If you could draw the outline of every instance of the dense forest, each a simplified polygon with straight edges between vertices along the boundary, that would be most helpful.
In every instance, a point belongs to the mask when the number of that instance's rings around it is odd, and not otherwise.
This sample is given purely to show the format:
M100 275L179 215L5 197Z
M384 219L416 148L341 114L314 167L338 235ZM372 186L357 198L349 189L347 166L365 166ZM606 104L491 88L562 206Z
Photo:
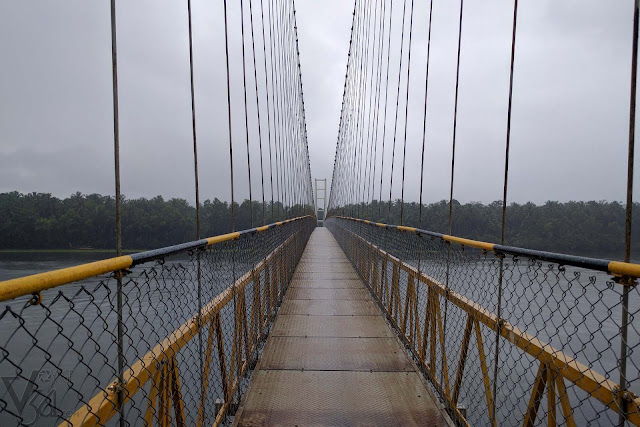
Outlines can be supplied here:
M0 194L0 249L58 249L88 247L109 249L114 247L115 199L109 196L77 193L63 200L46 193L23 194L12 192ZM621 258L623 253L624 229L624 205L617 202L569 202L563 203L550 201L542 205L511 203L507 212L506 244L511 245L573 254ZM195 240L195 207L183 199L166 200L158 196L150 199L123 199L123 247L130 249L149 249ZM452 233L459 236L493 242L500 241L501 202L460 204L454 200ZM205 237L229 232L231 227L231 204L217 199L204 201L201 206L201 235ZM389 213L387 203L378 204L375 200L371 205L349 206L332 213L366 218L381 222L400 223L400 201L393 202ZM449 208L447 200L422 206L422 228L447 234ZM263 203L246 201L234 205L237 230L251 228L252 210L255 226L263 223ZM268 202L264 210L264 222L269 223L287 217L302 215L305 209L299 205L286 209L277 201L273 207ZM415 203L404 203L403 224L413 226L419 226L419 205ZM634 252L640 250L640 229L637 225L633 233ZM634 207L634 224L638 224L639 209Z
M115 197L76 193L63 200L46 193L21 194L17 192L0 193L0 249L58 249L81 248L110 249L115 247ZM184 199L165 200L161 195L150 199L123 199L122 210L122 243L124 249L151 249L196 240L196 208ZM231 204L216 199L208 200L201 204L201 237L207 237L231 232ZM264 208L264 222L269 223L282 219L303 215L304 207L294 206L285 210L281 203L276 202L272 207L268 202ZM234 204L236 231L251 228L251 203L246 199L242 204ZM255 227L263 224L263 204L253 201L253 215Z
M624 254L625 214L625 205L618 202L594 201L575 201L565 202L549 201L541 205L530 203L521 204L513 203L507 207L507 218L505 232L505 244L515 246L577 255L622 258ZM496 201L489 204L484 204L475 202L463 204L453 200L452 235L490 242L499 243L502 217L502 201ZM379 222L394 224L400 224L401 204L398 200L390 204L383 202L350 206L330 212L329 215L338 215L355 216ZM422 229L448 234L449 202L444 201L423 205L422 214ZM420 214L419 204L404 202L403 215L403 225L418 227ZM632 240L632 251L640 254L640 204L634 202L633 217Z

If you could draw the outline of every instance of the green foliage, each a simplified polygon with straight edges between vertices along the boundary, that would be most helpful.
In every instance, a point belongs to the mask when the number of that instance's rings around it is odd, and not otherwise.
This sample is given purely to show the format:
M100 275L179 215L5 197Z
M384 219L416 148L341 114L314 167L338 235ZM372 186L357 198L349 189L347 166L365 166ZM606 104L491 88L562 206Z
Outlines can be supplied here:
M564 203L553 201L549 201L542 205L513 203L507 207L507 218L505 232L505 244L520 247L579 255L622 258L624 251L625 219L625 206L618 202L595 201L581 202L572 201ZM496 201L486 205L476 202L461 204L455 199L452 204L452 217L451 234L472 239L496 243L500 243L502 213L502 201ZM420 225L420 208L418 203L404 203L402 216L404 225L411 226L442 233L449 234L449 202L443 201L422 206L422 224ZM390 206L387 202L379 203L375 200L370 204L353 205L334 210L328 214L358 217L378 222L393 224L400 224L401 208L400 200L393 201ZM633 211L632 248L634 252L640 251L640 204L635 203Z
M0 249L62 249L88 247L99 249L111 249L115 247L115 198L96 194L84 195L78 192L63 200L46 193L22 194L18 192L0 193ZM160 195L150 199L141 198L128 200L123 197L122 216L123 248L157 248L196 240L196 209L188 201L181 199L164 200ZM201 206L201 237L207 237L231 232L231 205L216 198L212 201L206 199ZM263 203L246 201L234 205L236 231L252 227L252 210L254 227L263 224ZM310 213L312 209L306 206L283 207L281 203L276 202L272 207L270 202L264 208L264 222L268 223Z
M64 200L45 193L24 194L12 192L0 194L0 249L63 249L83 247L110 249L115 247L115 198L108 196L76 193ZM573 254L621 258L623 253L624 233L624 205L617 202L558 202L550 201L542 205L514 203L508 206L505 244L510 245ZM123 247L151 249L196 240L195 206L183 199L166 200L158 196L150 199L123 199ZM492 242L500 242L502 203L498 201L486 204L476 202L461 204L454 200L453 207L452 235ZM206 237L231 232L231 205L216 198L201 204L201 236ZM359 217L385 223L400 224L401 201L397 200L390 205L374 201L369 205L349 206L329 213ZM444 201L423 205L421 228L449 234L449 203ZM263 224L262 203L245 201L234 205L236 231L251 228L252 212L254 226ZM264 224L310 212L310 207L296 206L287 209L277 202L272 207L268 202L264 211ZM418 203L405 203L403 209L403 225L419 227L420 211ZM632 240L634 252L640 250L640 230L637 225L633 230ZM634 225L639 224L640 206L634 204Z

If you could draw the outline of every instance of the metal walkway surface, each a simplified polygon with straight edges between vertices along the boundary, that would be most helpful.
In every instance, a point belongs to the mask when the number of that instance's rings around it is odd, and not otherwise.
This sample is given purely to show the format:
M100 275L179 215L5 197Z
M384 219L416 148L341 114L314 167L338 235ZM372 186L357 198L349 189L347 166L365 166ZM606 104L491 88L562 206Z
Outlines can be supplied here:
M284 425L292 426L357 425L448 425L439 405L429 390L422 375L418 371L350 263L327 228L315 228L294 275L253 376L251 385L235 418L235 425L242 426Z

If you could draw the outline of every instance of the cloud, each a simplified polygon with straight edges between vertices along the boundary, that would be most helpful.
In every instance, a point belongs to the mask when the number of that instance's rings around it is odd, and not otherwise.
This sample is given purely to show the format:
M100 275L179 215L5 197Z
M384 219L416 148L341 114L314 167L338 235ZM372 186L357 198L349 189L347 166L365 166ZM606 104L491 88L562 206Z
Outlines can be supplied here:
M521 4L518 25L509 198L514 201L593 199L623 200L625 188L632 5L592 0L559 2L547 0ZM3 58L3 77L0 81L0 191L48 191L61 196L77 191L113 194L112 118L109 16L108 3L71 0L63 2L17 1L0 3L0 54ZM161 195L194 199L186 2L158 5L148 1L118 2L118 30L123 193L130 197ZM504 155L512 1L503 0L465 3L454 196L462 201L501 199ZM297 0L296 10L312 177L331 178L340 115L354 2ZM202 198L230 198L226 86L222 2L193 0L194 53L198 148ZM457 3L435 1L429 88L424 191L426 202L448 198L449 185L458 10ZM276 142L268 137L259 1L252 0L261 119L261 140L258 136L252 62L248 62L249 152L254 200L262 198L261 159L267 200L271 197L270 182L275 170ZM405 199L418 199L428 2L415 2L408 122ZM229 2L229 12L232 109L236 198L248 198L247 141L245 133L239 2ZM387 127L392 129L398 68L399 25L402 2L395 0ZM388 132L384 153L378 138L378 175L383 154L388 182L392 134ZM393 198L400 196L400 175L394 175ZM250 59L251 43L247 25L245 50ZM404 124L402 98L399 130ZM401 98L407 79L401 78ZM264 0L266 19L269 0Z

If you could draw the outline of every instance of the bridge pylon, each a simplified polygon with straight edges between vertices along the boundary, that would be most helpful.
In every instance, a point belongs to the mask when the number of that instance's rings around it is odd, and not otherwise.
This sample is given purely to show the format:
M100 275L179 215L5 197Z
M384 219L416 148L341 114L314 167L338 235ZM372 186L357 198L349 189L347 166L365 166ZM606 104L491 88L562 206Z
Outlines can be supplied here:
M326 209L327 199L326 195L327 191L327 182L326 178L322 179L316 178L314 183L315 205L315 211L316 217L318 221L318 226L323 226L324 221L326 213Z

